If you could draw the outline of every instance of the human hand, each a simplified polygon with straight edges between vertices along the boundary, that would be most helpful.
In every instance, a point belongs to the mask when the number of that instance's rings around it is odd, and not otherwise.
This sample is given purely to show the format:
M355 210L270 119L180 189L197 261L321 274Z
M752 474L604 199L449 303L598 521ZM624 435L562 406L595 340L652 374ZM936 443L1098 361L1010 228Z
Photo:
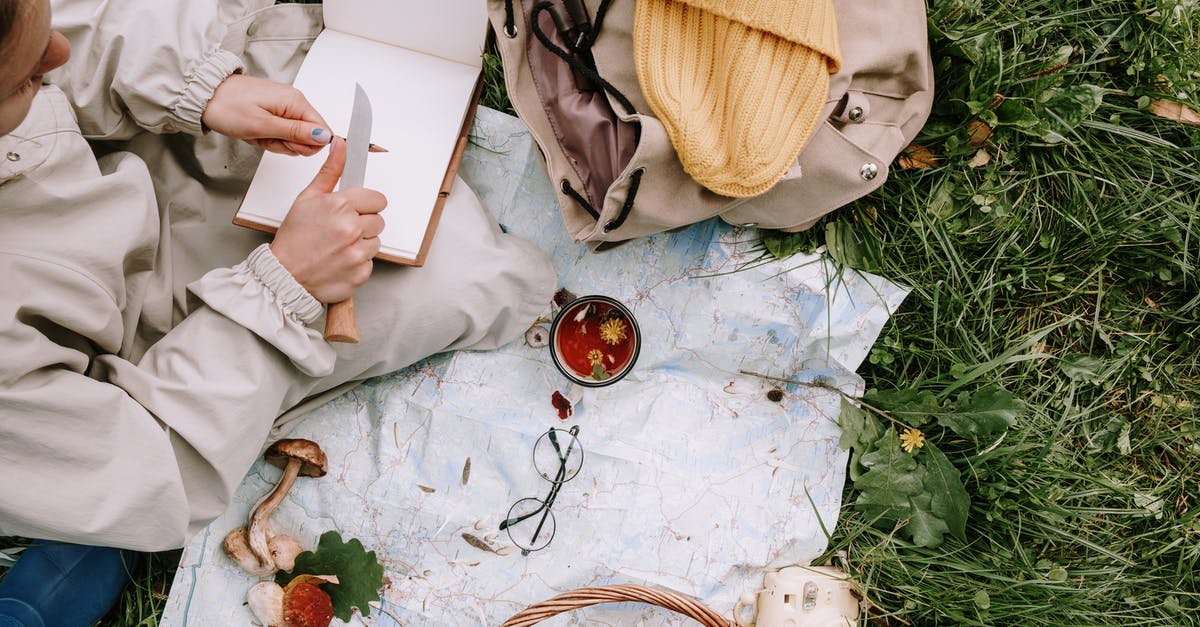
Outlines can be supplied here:
M333 191L343 171L346 155L346 140L338 138L331 144L329 156L309 186L299 194L270 245L273 254L301 285L320 302L331 303L347 300L369 277L373 268L372 259L380 248L379 234L384 230L384 219L377 214L387 206L386 197L379 192L363 188Z
M325 122L300 91L289 85L265 79L235 74L225 79L217 88L202 115L203 125L216 132L245 141L269 151L283 154L311 156L330 143L333 134Z

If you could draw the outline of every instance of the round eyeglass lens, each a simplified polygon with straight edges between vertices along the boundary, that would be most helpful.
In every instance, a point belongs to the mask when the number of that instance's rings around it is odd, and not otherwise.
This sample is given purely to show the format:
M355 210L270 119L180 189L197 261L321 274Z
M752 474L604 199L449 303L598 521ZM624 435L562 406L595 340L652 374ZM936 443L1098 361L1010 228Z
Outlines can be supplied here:
M560 483L571 480L578 474L583 462L583 449L578 439L569 432L561 429L551 429L540 437L535 444L533 451L533 461L535 469L542 478L554 483Z
M546 547L554 537L556 525L553 513L546 508L543 500L535 498L524 498L514 503L510 509L508 514L506 530L514 544L524 552L536 551Z

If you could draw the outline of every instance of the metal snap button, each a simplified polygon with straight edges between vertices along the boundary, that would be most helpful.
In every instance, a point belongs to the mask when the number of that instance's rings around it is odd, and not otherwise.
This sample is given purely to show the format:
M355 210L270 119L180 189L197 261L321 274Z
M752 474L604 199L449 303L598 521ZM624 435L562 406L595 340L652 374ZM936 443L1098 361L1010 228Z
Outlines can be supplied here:
M860 121L864 116L864 111L862 107L855 106L848 112L847 116L849 120L856 122Z
M18 162L21 158L20 154L13 152L8 152L6 156L7 159L12 162Z
M878 167L873 163L866 163L861 167L860 174L863 179L869 181L875 179L878 173Z

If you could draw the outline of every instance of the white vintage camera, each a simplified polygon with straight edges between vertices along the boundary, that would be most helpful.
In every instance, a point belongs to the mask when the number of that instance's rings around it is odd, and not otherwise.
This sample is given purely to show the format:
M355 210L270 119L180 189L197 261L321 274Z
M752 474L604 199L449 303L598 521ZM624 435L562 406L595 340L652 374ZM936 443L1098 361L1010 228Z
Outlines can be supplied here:
M859 613L859 600L854 591L854 587L845 574L837 568L816 566L804 567L793 566L765 573L764 588L754 599L756 610L755 627L855 627Z

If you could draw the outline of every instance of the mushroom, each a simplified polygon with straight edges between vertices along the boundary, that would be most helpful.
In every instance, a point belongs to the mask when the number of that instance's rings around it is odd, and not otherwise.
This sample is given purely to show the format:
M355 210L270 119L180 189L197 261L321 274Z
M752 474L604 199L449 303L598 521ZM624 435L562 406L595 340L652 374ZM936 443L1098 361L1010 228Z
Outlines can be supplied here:
M266 627L281 627L284 623L283 606L284 592L283 588L273 581L265 581L257 584L250 589L247 595L247 604L257 620Z
M336 576L299 575L284 588L272 581L261 582L252 587L247 595L247 604L258 621L266 627L327 627L333 619L332 601L330 595L318 586L329 582L336 585L339 581Z
M268 564L263 564L252 552L249 544L247 527L239 527L229 532L225 537L222 544L225 553L244 570L254 576L263 577L272 575L277 569L273 560Z
M286 535L281 534L271 536L268 542L268 546L271 557L277 569L290 572L295 568L295 563L296 557L303 551L298 542L291 537Z
M333 619L333 609L330 595L313 583L298 583L292 582L285 588L282 609L285 624L289 627L327 627Z
M549 332L545 327L535 324L526 331L524 338L527 344L533 348L541 348L548 345L549 336Z
M221 544L226 554L245 571L255 576L264 577L272 575L278 570L290 571L294 569L296 557L303 551L297 541L286 535L271 535L268 527L267 532L269 539L267 544L271 559L269 563L261 563L251 550L247 527L240 527L228 533Z
M247 532L249 548L262 566L276 569L275 561L271 554L270 541L269 516L279 505L298 475L320 477L326 474L326 456L315 442L302 439L284 439L276 442L269 447L264 455L267 462L283 469L283 475L273 490L260 501L251 514Z

